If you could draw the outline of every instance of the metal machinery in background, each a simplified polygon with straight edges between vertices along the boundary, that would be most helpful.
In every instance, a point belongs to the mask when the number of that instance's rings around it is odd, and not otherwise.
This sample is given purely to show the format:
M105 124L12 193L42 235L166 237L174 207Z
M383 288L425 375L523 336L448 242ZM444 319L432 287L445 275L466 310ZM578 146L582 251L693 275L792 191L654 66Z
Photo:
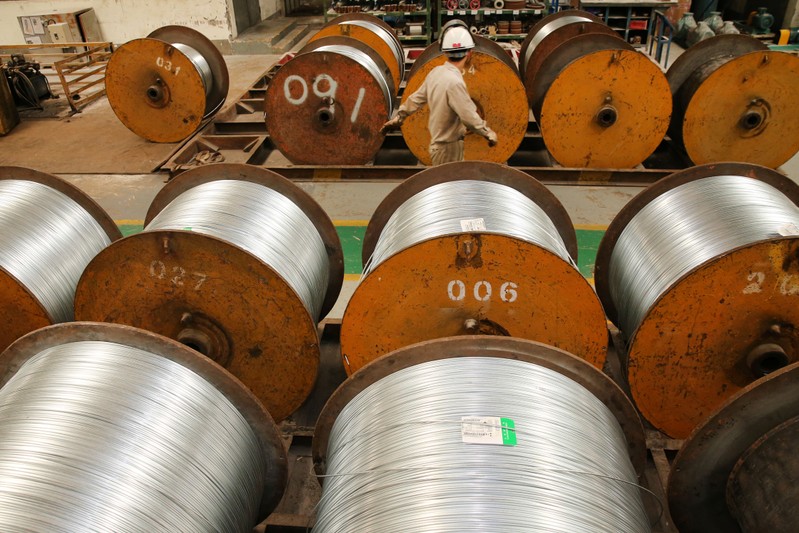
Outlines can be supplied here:
M799 71L799 57L776 51L769 51L765 44L749 36L737 35L722 35L701 42L690 48L673 63L666 74L674 100L674 111L669 129L670 137L683 147L689 158L696 164L726 161L742 161L777 168L799 151Z
M40 64L35 62L27 61L22 54L14 54L8 62L0 68L8 81L16 107L22 109L42 109L41 100L57 98L52 92L46 76L40 72Z
M796 531L799 527L799 517L795 511L797 498L796 478L799 473L799 462L796 457L796 444L799 440L799 364L792 364L746 387L728 401L693 432L675 459L669 480L668 492L670 512L680 531L686 533L724 533L738 531L747 533Z
M498 135L498 145L490 148L484 138L477 135L466 135L464 145L464 159L502 163L507 161L519 147L526 133L529 115L524 94L524 88L520 82L515 64L504 48L489 39L474 35L475 44L469 63L465 66L464 79L470 95L477 107L479 114ZM413 155L426 166L432 163L429 153L430 134L427 128L429 113L429 107L425 106L405 120L402 126L402 134ZM428 46L415 61L410 71L407 85L403 94L403 102L420 87L431 70L448 60L437 42Z
M351 298L342 321L341 347L345 370L350 374L379 356L417 342L454 335L481 334L519 337L539 341L567 350L602 369L606 355L607 333L605 314L591 286L576 267L577 252L575 231L567 213L552 193L531 176L505 166L484 162L457 162L427 169L404 181L385 198L370 221L363 244L364 277ZM427 228L436 228L432 235L417 239L397 241L396 232L386 236L387 228L411 224L423 217ZM529 223L529 232L523 235L513 233L523 226L528 229L528 220L504 215L512 210L521 217L527 217L532 210L538 213L538 219ZM441 190L464 186L473 190L442 196ZM408 211L410 205L421 203L420 211ZM380 248L381 260L371 256Z
M394 101L404 69L404 52L392 29L377 17L365 15L349 15L344 20L334 19L319 31L322 36L313 38L293 58L279 69L267 88L264 107L267 130L274 145L294 164L340 165L363 165L372 161L384 140L380 128L392 114Z
M24 334L49 325L72 320L74 289L83 270L94 255L99 252L109 243L121 238L120 230L100 206L81 190L54 176L29 169L14 167L0 167L0 212L3 223L0 229L3 244L0 262L0 321L4 325L0 330L0 352Z
M595 266L596 289L610 320L617 324L627 342L626 367L631 394L641 414L658 429L675 438L685 438L713 411L741 389L799 358L799 306L795 305L799 288L799 185L776 171L752 164L724 163L694 167L663 178L630 201L612 221L600 245Z
M210 40L195 30L180 26L165 26L154 31L145 38L132 40L118 48L111 57L106 70L106 89L109 102L116 115L126 127L141 137L154 142L179 142L198 130L205 120L213 116L224 105L229 85L228 71L222 55Z
M653 153L663 139L669 123L672 104L668 85L662 72L647 56L638 52L595 16L581 11L567 10L544 18L532 28L522 46L520 57L520 71L526 90L527 98L548 150L561 165L568 167L607 168L630 168L640 164Z
M54 528L72 531L99 528L113 531L202 530L247 532L272 512L282 498L287 478L287 460L279 430L265 409L238 380L203 356L169 339L127 326L93 323L68 323L40 329L19 339L0 355L0 427L2 431L0 466L3 484L0 488L0 530L46 531Z
M252 166L222 163L189 170L165 186L154 199L148 211L143 232L125 238L98 255L87 267L77 289L75 309L77 319L127 324L152 331L187 344L223 366L241 380L263 402L275 420L279 422L301 405L315 384L319 357L318 321L326 315L337 299L343 279L343 261L340 243L333 224L318 204L297 186L273 172ZM323 261L313 265L289 263L307 251L321 254ZM315 240L308 245L288 232L303 225ZM307 271L309 281L296 279L296 272ZM228 190L233 187L247 191L233 197ZM240 205L250 200L258 205Z
M634 408L620 388L600 370L568 353L536 342L502 337L468 336L434 340L406 347L374 360L346 380L328 400L317 421L313 443L314 467L323 489L316 525L319 531L343 531L345 523L358 525L352 531L370 530L365 520L377 531L400 531L419 525L450 531L478 531L492 523L497 531L549 529L565 531L647 531L649 525L635 477L643 472L646 451L641 422ZM501 434L511 438L487 446L468 439L471 421L480 433ZM607 455L617 458L613 468L583 464L586 457L597 459ZM555 392L556 384L581 391L580 400ZM574 419L566 413L579 404L585 411ZM614 435L600 444L587 441L605 433ZM603 412L602 423L592 417L589 405ZM584 505L595 505L602 510L594 516ZM559 425L544 430L545 420ZM572 427L577 440L565 437ZM358 476L340 475L354 471L365 473ZM495 423L479 418L497 416ZM430 383L429 378L441 380L437 386ZM445 494L449 497L435 498L430 494ZM626 507L623 500L638 504Z

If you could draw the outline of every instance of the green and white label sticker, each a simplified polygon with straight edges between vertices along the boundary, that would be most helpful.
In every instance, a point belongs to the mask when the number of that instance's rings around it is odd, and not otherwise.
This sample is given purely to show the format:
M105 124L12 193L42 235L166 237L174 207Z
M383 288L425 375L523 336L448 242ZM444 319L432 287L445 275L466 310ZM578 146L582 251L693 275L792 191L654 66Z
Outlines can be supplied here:
M472 444L480 444L513 446L517 446L517 439L514 421L512 419L497 417L461 417L461 426L462 442Z

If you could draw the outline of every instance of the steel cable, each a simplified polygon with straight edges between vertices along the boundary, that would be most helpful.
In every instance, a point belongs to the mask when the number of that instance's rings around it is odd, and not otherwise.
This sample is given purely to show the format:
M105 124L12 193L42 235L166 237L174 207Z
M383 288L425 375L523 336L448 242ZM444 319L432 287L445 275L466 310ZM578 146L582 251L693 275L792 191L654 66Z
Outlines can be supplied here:
M693 269L738 247L779 236L799 233L799 208L777 189L762 181L734 175L721 175L699 179L668 190L644 206L625 227L614 246L609 263L609 291L619 316L619 326L630 338L657 300L678 280Z
M392 255L422 241L445 235L464 232L473 223L482 228L475 231L511 236L542 247L554 253L569 263L574 264L554 224L543 209L532 200L513 188L497 183L485 181L462 180L437 184L419 192L407 200L392 214L382 231L371 258L364 267L364 274L368 273Z
M435 531L439 533L486 532L642 532L650 530L633 467L629 459L624 434L610 410L582 386L552 370L516 360L478 357L441 359L399 370L364 389L343 408L330 431L322 498L317 509L316 533ZM516 446L464 443L462 417L503 417L515 423Z
M65 322L73 319L74 296L78 280L88 263L111 242L109 237L100 224L81 206L66 195L37 181L12 180L0 180L0 267L13 276L36 297L55 322Z
M79 341L48 348L30 358L0 391L0 531L112 531L117 532L196 531L249 532L256 522L267 466L257 436L242 415L225 396L199 375L178 363L140 349L106 341Z
M252 254L276 271L297 294L314 319L319 319L329 280L329 262L323 240L311 219L291 200L277 191L252 182L232 180L218 180L198 185L182 193L164 208L147 226L143 231L186 230L218 238L237 246Z
M193 65L197 71L203 84L206 96L209 95L213 86L213 74L210 65L204 56L194 48L182 43L171 43L173 47L177 49L185 55Z

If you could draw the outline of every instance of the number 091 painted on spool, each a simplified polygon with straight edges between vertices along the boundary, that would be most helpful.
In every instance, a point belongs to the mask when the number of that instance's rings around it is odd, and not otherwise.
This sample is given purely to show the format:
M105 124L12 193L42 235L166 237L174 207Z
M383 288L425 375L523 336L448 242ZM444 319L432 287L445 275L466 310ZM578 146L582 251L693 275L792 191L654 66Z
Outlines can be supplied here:
M283 88L285 97L288 102L296 106L303 105L307 100L309 93L308 85L305 79L297 75L293 74L286 77ZM335 106L335 97L338 86L338 82L330 76L326 74L320 74L313 79L311 89L316 96L320 98L329 98ZM354 105L350 118L352 123L356 122L366 90L363 86L358 90L358 96ZM291 87L296 83L302 88L299 97L292 96ZM326 86L326 89L322 88L322 84Z
M486 302L491 300L494 295L492 284L487 281L479 281L474 284L471 293L476 301ZM466 298L468 291L465 283L460 280L453 280L448 283L447 292L450 300L455 301L462 301ZM512 303L516 301L518 297L518 285L513 282L503 282L499 289L499 297L503 302Z

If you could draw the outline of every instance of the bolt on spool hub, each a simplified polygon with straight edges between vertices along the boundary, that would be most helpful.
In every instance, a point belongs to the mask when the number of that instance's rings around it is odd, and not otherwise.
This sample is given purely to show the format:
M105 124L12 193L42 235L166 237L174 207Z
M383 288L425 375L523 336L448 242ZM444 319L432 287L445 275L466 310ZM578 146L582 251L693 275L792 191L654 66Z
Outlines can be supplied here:
M679 530L688 533L718 533L736 531L747 533L766 531L795 531L799 525L795 511L797 492L795 481L799 472L799 463L796 459L796 444L799 432L799 365L795 363L776 371L739 391L693 431L673 462L668 484L669 510Z
M97 341L116 343L145 351L174 362L190 370L211 384L226 397L248 423L258 441L268 468L258 512L259 519L265 519L275 508L282 498L287 479L287 459L280 433L272 418L261 403L236 378L219 366L181 344L156 334L132 327L113 324L82 322L70 322L40 329L26 335L12 344L0 357L0 387L6 384L28 360L45 350L72 342Z
M4 269L0 267L0 321L3 325L0 329L0 352L8 347L12 342L26 334L37 329L54 324L56 321L47 310L44 305L20 280ZM21 167L0 167L0 180L18 180L29 181L45 185L67 196L88 212L104 230L111 242L121 238L121 233L111 217L92 199L78 188L61 179L49 174Z
M536 34L528 35L523 53L530 56L524 70L524 79L528 101L549 152L562 166L584 168L631 168L639 164L655 151L665 135L671 113L671 97L666 79L660 69L644 55L639 53L604 25L565 12L547 24L549 18L542 20ZM565 21L574 18L574 23L558 27L559 22Z
M279 69L268 86L265 98L265 120L271 139L279 150L294 164L323 165L363 165L373 160L384 139L381 128L391 114L395 90L390 69L380 55L366 44L352 37L324 37L309 43L299 51L298 55Z
M166 26L154 31L146 38L132 40L118 48L111 57L106 70L106 91L109 103L120 121L129 129L141 137L154 142L179 142L195 132L206 119L212 116L222 107L227 95L229 84L228 72L222 55L208 39L195 30L180 26Z
M350 374L381 355L417 342L449 336L477 334L520 337L546 343L571 352L602 369L606 356L607 332L604 311L591 286L575 267L547 249L511 236L476 231L450 234L419 242L389 257L363 278L349 302L342 322L341 345L345 370ZM364 264L372 254L383 227L396 209L412 196L434 185L452 181L475 180L499 183L515 189L536 202L552 220L572 258L576 258L576 238L569 216L557 199L536 180L517 170L487 162L459 162L439 166L420 172L392 191L378 208L367 229L363 250Z
M503 48L488 39L473 35L475 43L470 61L465 67L464 78L468 91L480 114L491 129L497 132L499 141L495 147L488 147L487 141L481 136L468 133L464 140L464 159L502 163L508 160L518 148L526 133L529 114L522 85L515 65ZM427 128L429 117L429 108L424 106L405 120L402 126L402 134L410 150L419 161L426 165L433 164L429 152L430 134ZM431 70L447 61L446 55L440 51L438 43L433 43L417 58L410 72L408 82L403 95L403 102L420 87Z
M515 338L475 336L462 336L426 341L402 348L377 358L350 376L333 394L324 407L316 424L313 446L314 467L318 476L324 475L327 467L327 454L330 432L338 416L350 400L372 384L393 373L418 364L437 360L464 357L493 357L514 359L554 370L585 387L609 408L616 418L625 434L628 453L638 476L642 475L646 460L646 446L640 419L632 404L616 383L599 370L580 358L564 351L541 343Z
M274 269L246 251L224 240L188 230L184 231L164 230L140 233L121 240L97 256L87 268L78 286L76 297L76 317L136 326L182 342L223 366L242 381L265 405L275 420L281 421L301 405L315 384L319 355L317 317L312 317L295 291ZM254 182L278 191L299 206L317 227L327 250L330 266L329 282L321 316L328 312L337 298L343 279L343 256L334 226L322 209L305 193L289 181L270 171L246 165L218 164L190 170L169 182L155 198L148 212L146 225L179 194L204 183L228 179Z
M799 57L781 52L769 51L765 44L748 36L738 35L722 35L699 43L677 59L666 74L674 97L675 110L669 129L670 136L681 144L690 159L696 164L702 164L723 161L742 161L777 168L791 158L799 149L799 110L795 104L799 96Z
M624 333L628 340L627 376L632 396L642 415L658 429L675 438L684 438L714 410L739 390L799 358L799 307L795 304L799 289L799 235L778 236L739 247L705 262L673 282L647 312L636 331ZM696 167L672 174L646 189L625 206L611 223L599 247L595 269L596 288L609 319L618 324L618 313L610 293L610 261L615 244L630 221L650 202L667 191L703 177L728 175L743 176L768 183L799 205L799 186L775 171L759 166L734 163L723 163Z

